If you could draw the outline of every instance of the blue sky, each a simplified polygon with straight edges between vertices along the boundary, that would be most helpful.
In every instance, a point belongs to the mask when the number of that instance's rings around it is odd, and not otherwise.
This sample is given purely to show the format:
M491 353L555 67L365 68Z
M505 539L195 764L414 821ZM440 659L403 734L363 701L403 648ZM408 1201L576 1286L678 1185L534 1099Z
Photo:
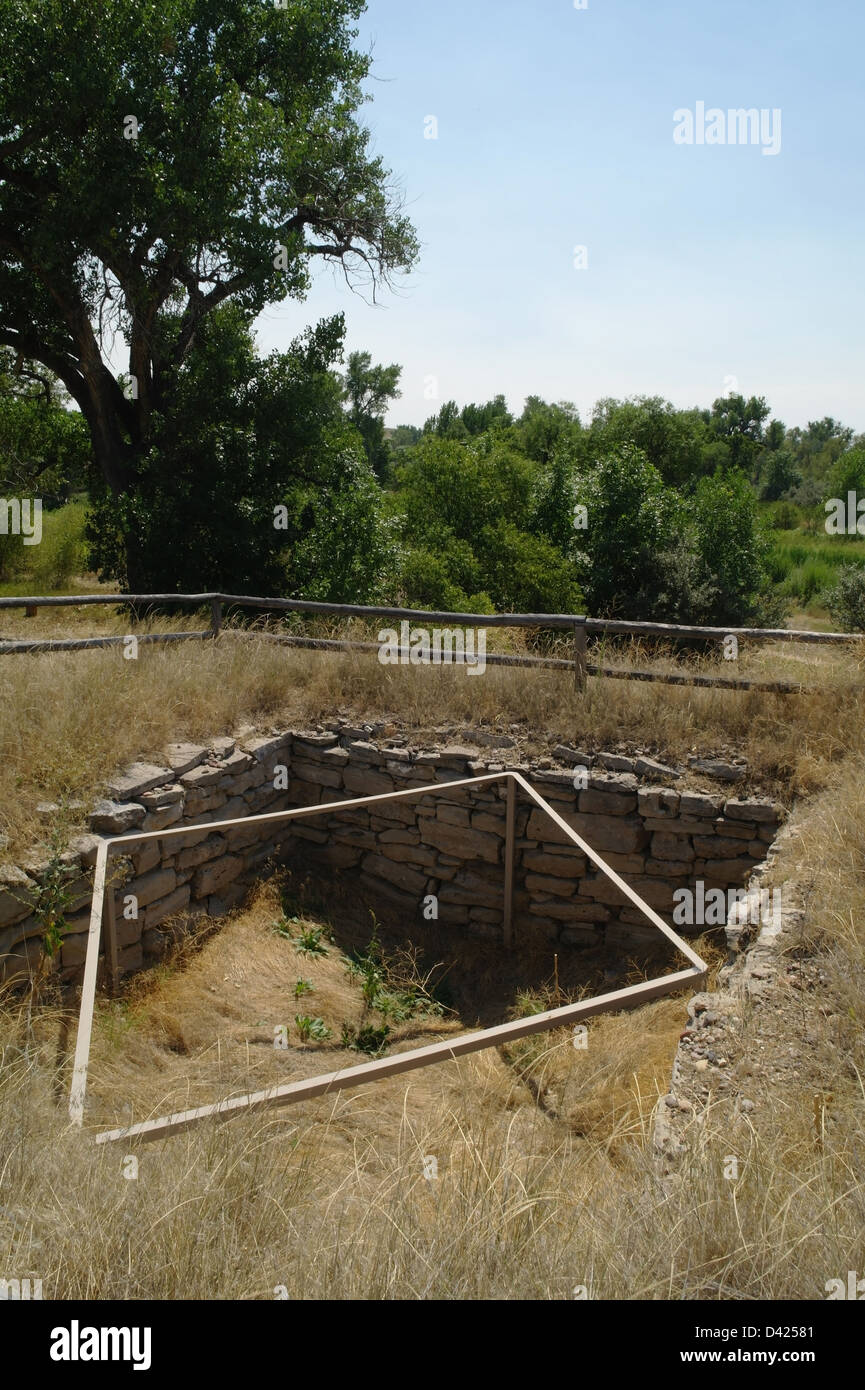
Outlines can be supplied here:
M310 297L270 308L257 324L261 348L284 347L306 324L342 308L347 315L347 348L369 350L377 362L402 364L402 397L392 406L387 423L422 423L444 400L482 401L501 391L517 412L527 394L574 401L584 419L598 397L658 393L678 405L707 405L730 389L765 395L774 413L792 426L829 414L865 431L862 271L865 91L862 75L865 7L860 0L592 0L581 11L569 0L370 0L357 42L373 51L372 100L363 111L377 150L398 181L423 247L418 268L370 307L327 267L318 272ZM674 111L704 107L781 110L781 151L765 156L759 144L674 144ZM423 138L428 115L438 120L438 138ZM586 246L587 268L573 266L576 246Z

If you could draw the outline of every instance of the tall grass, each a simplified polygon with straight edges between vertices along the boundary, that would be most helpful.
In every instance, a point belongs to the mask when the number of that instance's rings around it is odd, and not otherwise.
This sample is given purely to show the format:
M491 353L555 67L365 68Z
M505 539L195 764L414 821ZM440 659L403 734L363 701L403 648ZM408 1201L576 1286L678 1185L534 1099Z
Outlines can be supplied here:
M570 1299L583 1288L591 1299L821 1299L828 1280L860 1268L865 1212L865 1105L861 987L865 890L856 851L865 833L860 761L803 823L792 853L796 871L812 886L809 949L825 959L831 980L852 982L848 993L832 1004L853 1010L840 1034L826 1018L833 1056L824 1079L832 1116L815 1132L813 1093L794 1080L766 1089L753 1116L734 1115L718 1101L693 1116L676 1163L660 1163L651 1144L653 1112L667 1086L673 1049L684 1020L684 1000L665 1000L592 1022L588 1050L576 1051L565 1031L545 1035L515 1058L495 1050L326 1099L192 1130L138 1150L139 1176L129 1180L125 1146L94 1147L92 1137L107 1113L122 1114L125 1097L147 1093L160 1114L185 1072L225 1092L246 1089L242 1048L285 1002L267 997L297 974L291 948L250 917L219 933L190 968L162 973L126 1005L105 1005L96 1018L91 1106L83 1133L69 1130L62 1106L69 1070L57 1071L58 1017L43 1009L28 1043L12 1004L0 1010L0 1264L6 1277L42 1277L49 1298L272 1299L283 1287L291 1299ZM338 969L331 953L314 984L326 1004L324 971ZM343 1008L348 976L333 979ZM730 1155L739 1160L739 1177L728 1180ZM289 954L279 977L278 951ZM235 1034L233 1061L225 1030Z
M865 539L830 536L824 532L807 535L800 530L786 531L773 532L774 545L769 560L769 573L773 583L779 587L781 593L806 605L811 604L836 582L838 567L847 564L865 564Z
M224 735L242 724L288 727L331 719L336 712L431 742L482 726L511 733L525 751L548 753L551 744L562 740L601 749L623 744L682 762L693 752L711 753L734 749L747 757L751 784L784 794L823 786L834 762L865 743L861 714L862 659L858 649L778 646L742 649L736 674L797 679L810 684L810 694L780 696L590 678L585 696L576 691L570 673L538 669L488 667L481 678L471 678L459 667L382 667L372 654L320 652L285 648L252 634L239 638L227 632L220 641L141 647L137 660L124 660L121 649L0 657L0 828L24 847L41 833L35 805L42 800L89 798L101 793L106 779L123 765L141 756L158 760L168 742ZM646 665L647 658L640 650L616 653L616 665ZM137 630L190 627L189 620L158 620ZM102 625L120 633L128 630L129 619L103 617ZM658 669L675 665L670 658L655 659ZM33 619L34 634L49 619Z
M0 595L37 594L63 592L84 569L87 548L84 533L87 507L84 501L71 501L62 507L42 513L42 536L39 545L25 545L23 536L0 536Z

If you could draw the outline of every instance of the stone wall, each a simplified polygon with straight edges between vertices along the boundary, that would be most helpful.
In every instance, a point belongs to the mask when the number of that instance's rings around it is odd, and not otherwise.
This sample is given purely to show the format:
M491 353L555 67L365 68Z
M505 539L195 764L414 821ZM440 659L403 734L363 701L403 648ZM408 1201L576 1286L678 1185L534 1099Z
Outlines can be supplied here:
M114 892L122 973L137 971L163 954L173 930L183 930L194 915L223 916L279 860L306 867L328 881L339 880L381 915L420 925L434 895L438 921L478 936L501 936L506 784L444 790L455 779L514 768L520 772L650 905L670 920L674 890L702 880L707 887L740 887L765 856L784 814L774 802L676 788L683 773L650 760L588 755L560 745L534 763L486 760L478 746L414 749L406 737L372 743L367 731L339 722L326 729L263 735L247 730L205 745L173 744L156 765L138 763L111 782L90 817L91 833L73 842L66 859L76 870L60 963L65 980L79 978L85 956L92 867L101 835L209 825L210 832L154 839L117 866ZM637 945L658 935L613 884L570 844L544 812L517 796L514 931L569 945ZM0 968L5 979L33 967L44 928L32 910L43 863L0 866ZM220 822L298 806L436 784L441 793L285 823L220 830Z

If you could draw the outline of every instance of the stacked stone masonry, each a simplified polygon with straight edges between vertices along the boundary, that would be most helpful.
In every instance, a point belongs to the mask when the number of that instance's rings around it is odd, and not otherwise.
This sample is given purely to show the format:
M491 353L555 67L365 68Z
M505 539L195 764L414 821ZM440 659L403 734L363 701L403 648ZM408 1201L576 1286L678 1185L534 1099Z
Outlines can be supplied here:
M775 802L680 790L659 784L659 774L679 775L647 759L592 756L558 746L552 754L569 768L556 771L548 757L535 763L485 761L477 748L459 745L418 752L403 741L372 743L364 731L335 724L331 729L217 739L209 745L174 744L157 764L137 763L112 781L90 817L91 833L73 842L66 859L77 869L60 959L65 980L80 978L86 951L92 870L100 836L207 825L212 831L148 841L115 866L113 886L121 972L135 972L163 955L174 930L183 930L196 915L223 916L280 860L347 882L378 915L420 924L433 894L439 922L480 937L502 936L506 783L446 790L453 780L514 768L659 914L672 921L673 890L703 881L706 887L740 887L765 856L785 813ZM658 935L611 881L571 844L545 813L517 793L514 930L568 945L640 945ZM44 929L32 910L42 864L0 865L0 970L4 979L34 969ZM287 822L219 830L221 822L294 807L436 785L438 793ZM586 767L583 790L574 787L574 768Z

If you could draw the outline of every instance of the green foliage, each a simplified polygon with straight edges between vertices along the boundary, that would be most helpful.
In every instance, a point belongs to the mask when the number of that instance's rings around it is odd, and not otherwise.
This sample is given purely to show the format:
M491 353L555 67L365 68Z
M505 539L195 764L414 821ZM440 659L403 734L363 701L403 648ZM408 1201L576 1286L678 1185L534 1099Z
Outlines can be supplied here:
M90 438L81 412L67 409L68 397L52 374L34 364L16 360L12 354L0 348L0 497L18 496L39 497L47 508L56 507L87 487L91 463Z
M549 463L542 468L536 480L531 517L531 531L543 537L565 554L569 553L573 545L574 468L565 448L560 448L554 452Z
M790 450L803 477L803 486L808 486L808 494L819 500L821 493L825 494L828 477L839 458L850 447L854 432L829 416L821 420L810 422L805 430L796 427L786 433L786 445Z
M797 487L802 482L802 476L790 451L782 447L769 454L762 472L763 482L761 495L766 500L775 501Z
M773 530L792 530L798 527L800 519L800 510L792 501L784 500L777 503L769 512L769 524Z
M378 938L378 924L374 921L373 934L365 951L355 954L350 960L348 966L350 973L360 978L361 990L365 1005L370 1008L385 979L381 948Z
M588 510L587 528L576 532L576 573L585 593L590 614L604 616L619 615L640 618L656 611L655 599L661 583L660 556L673 549L685 520L679 498L664 486L663 479L641 450L628 443L599 460L594 468L580 471L575 478L575 500Z
M465 441L469 436L468 429L460 417L460 413L456 401L451 400L444 403L438 412L425 421L423 429L423 436L434 435L442 439Z
M469 545L450 536L443 539L440 551L422 548L405 548L399 572L400 599L405 606L464 613L492 613L496 609L487 591L475 590L483 581L482 566Z
M391 562L392 542L382 519L380 490L341 407L341 385L331 367L341 352L344 327L341 316L320 323L283 352L258 360L251 334L238 307L229 304L209 318L166 396L166 413L153 428L154 442L141 465L137 490L119 499L104 488L98 496L89 530L94 562L106 578L128 578L127 551L134 540L142 565L164 588L197 593L203 588L233 592L299 594L318 599L363 601L375 595Z
M378 1012L393 1023L398 1023L419 1015L439 1016L443 1011L442 1005L429 993L424 983L415 978L406 978L404 972L396 971L391 963L386 959L378 937L378 924L373 914L373 934L365 950L355 953L347 963L348 972L359 981L365 1009ZM385 1028L382 1032L386 1036L389 1030Z
M529 396L513 434L515 443L528 458L542 465L547 465L557 453L565 454L574 449L581 436L581 428L577 411L572 402L547 403L535 396Z
M865 447L860 447L846 451L839 456L827 478L823 501L833 498L842 500L846 504L849 491L855 492L858 499L865 498Z
M542 1013L553 1007L549 991L545 990L540 991L528 989L517 992L513 1007L511 1011L514 1018L521 1018Z
M381 491L366 461L347 449L328 458L324 445L318 459L322 479L317 486L307 486L300 495L304 500L301 508L295 495L296 539L293 549L286 547L282 592L319 601L350 603L373 603L385 588L397 562L396 525L385 516Z
M43 948L47 957L54 958L59 953L66 928L66 914L73 900L69 889L71 880L78 876L79 870L75 864L69 862L68 852L61 832L54 830L50 839L50 855L44 868L37 878L35 891L32 900L32 914L43 929Z
M294 988L294 997L298 999L307 994L313 991L313 985L308 979L302 978L298 978Z
M348 1024L343 1024L341 1035L341 1046L345 1048L372 1056L380 1056L384 1051L391 1033L391 1029L387 1024L377 1027L371 1023L365 1023L356 1028Z
M709 467L704 461L704 452L709 436L705 420L698 411L680 411L659 397L639 396L623 401L607 398L596 403L585 452L588 457L602 456L628 445L638 448L665 482L676 485L694 481Z
M527 514L532 494L534 471L530 462L513 448L489 438L464 446L452 441L427 435L412 453L411 458L399 471L398 481L403 491L405 516L409 533L415 541L437 543L444 531L470 544L478 531L502 518L516 522Z
M323 957L328 955L328 950L322 943L323 928L307 927L301 930L294 942L296 953L306 956L316 956Z
M758 594L766 590L768 582L767 563L770 543L759 520L755 496L743 472L735 469L699 481L693 507L696 526L696 548L712 588L712 597L702 617L704 622L714 625L741 625L760 614Z
M389 443L392 451L399 452L418 443L422 435L422 430L418 427L407 425L395 426L390 433Z
M770 411L764 397L753 397L746 399L740 394L732 393L715 400L707 421L711 436L726 446L727 454L726 460L732 467L741 469L745 474L750 474L756 459L764 446L765 438L764 425Z
M384 415L389 401L399 397L398 383L402 368L397 364L373 366L370 352L354 352L349 354L344 380L344 397L348 404L348 417L361 434L368 461L380 481L384 481L389 471L390 453L384 441Z
M321 1041L329 1039L332 1035L332 1031L320 1017L312 1017L305 1015L296 1015L294 1020L301 1042L306 1042L310 1040Z
M463 407L460 417L470 437L479 436L495 428L506 426L512 424L512 417L508 409L504 395L498 394L494 399L482 405L470 403Z
M292 930L292 926L300 923L300 919L296 914L289 917L283 917L272 923L271 930L276 934L287 940L294 941L294 934Z
M692 497L683 497L665 482L640 449L626 445L599 460L594 469L581 472L576 479L576 500L588 508L588 529L577 532L577 569L592 614L735 626L752 617L778 613L778 603L769 601L768 543L760 523L753 491L741 470L725 470L700 480Z
M247 324L268 304L305 296L316 260L337 261L348 276L381 282L413 264L417 254L416 234L394 201L388 170L369 150L369 133L357 120L372 59L352 47L362 0L292 0L287 13L263 0L162 0L159 5L119 0L110 5L43 0L37 5L0 0L3 57L0 72L0 128L5 134L0 200L0 343L58 373L89 422L96 463L122 511L119 537L126 550L127 578L139 592L155 586L161 574L146 563L166 557L137 528L148 529L154 496L170 492L168 468L182 468L184 486L177 489L186 513L206 508L210 466L221 461L206 412L179 420L175 381L211 314L231 300ZM85 325L101 323L126 339L136 390L125 393ZM244 522L232 513L212 519L217 572L231 569L218 534ZM194 443L197 429L205 436L189 460L168 444ZM273 505L266 488L252 505ZM233 402L220 402L220 421Z
M48 593L67 588L74 576L83 572L87 562L87 547L85 537L87 510L83 502L75 501L52 511L42 511L42 538L39 545L24 545L24 537L0 535L0 582L30 593Z
M480 612L498 610L566 611L581 606L580 590L567 559L550 541L529 531L536 488L536 467L509 442L494 432L468 444L427 434L398 472L403 533L407 545L399 573L407 603L459 611Z
M824 601L831 615L842 631L865 632L865 566L857 565L842 565L838 572L836 584L825 592Z
M583 595L574 575L573 566L555 546L545 539L521 530L512 522L502 518L496 524L485 527L478 538L477 547L483 566L487 590L497 611L524 612L581 612L583 604Z

